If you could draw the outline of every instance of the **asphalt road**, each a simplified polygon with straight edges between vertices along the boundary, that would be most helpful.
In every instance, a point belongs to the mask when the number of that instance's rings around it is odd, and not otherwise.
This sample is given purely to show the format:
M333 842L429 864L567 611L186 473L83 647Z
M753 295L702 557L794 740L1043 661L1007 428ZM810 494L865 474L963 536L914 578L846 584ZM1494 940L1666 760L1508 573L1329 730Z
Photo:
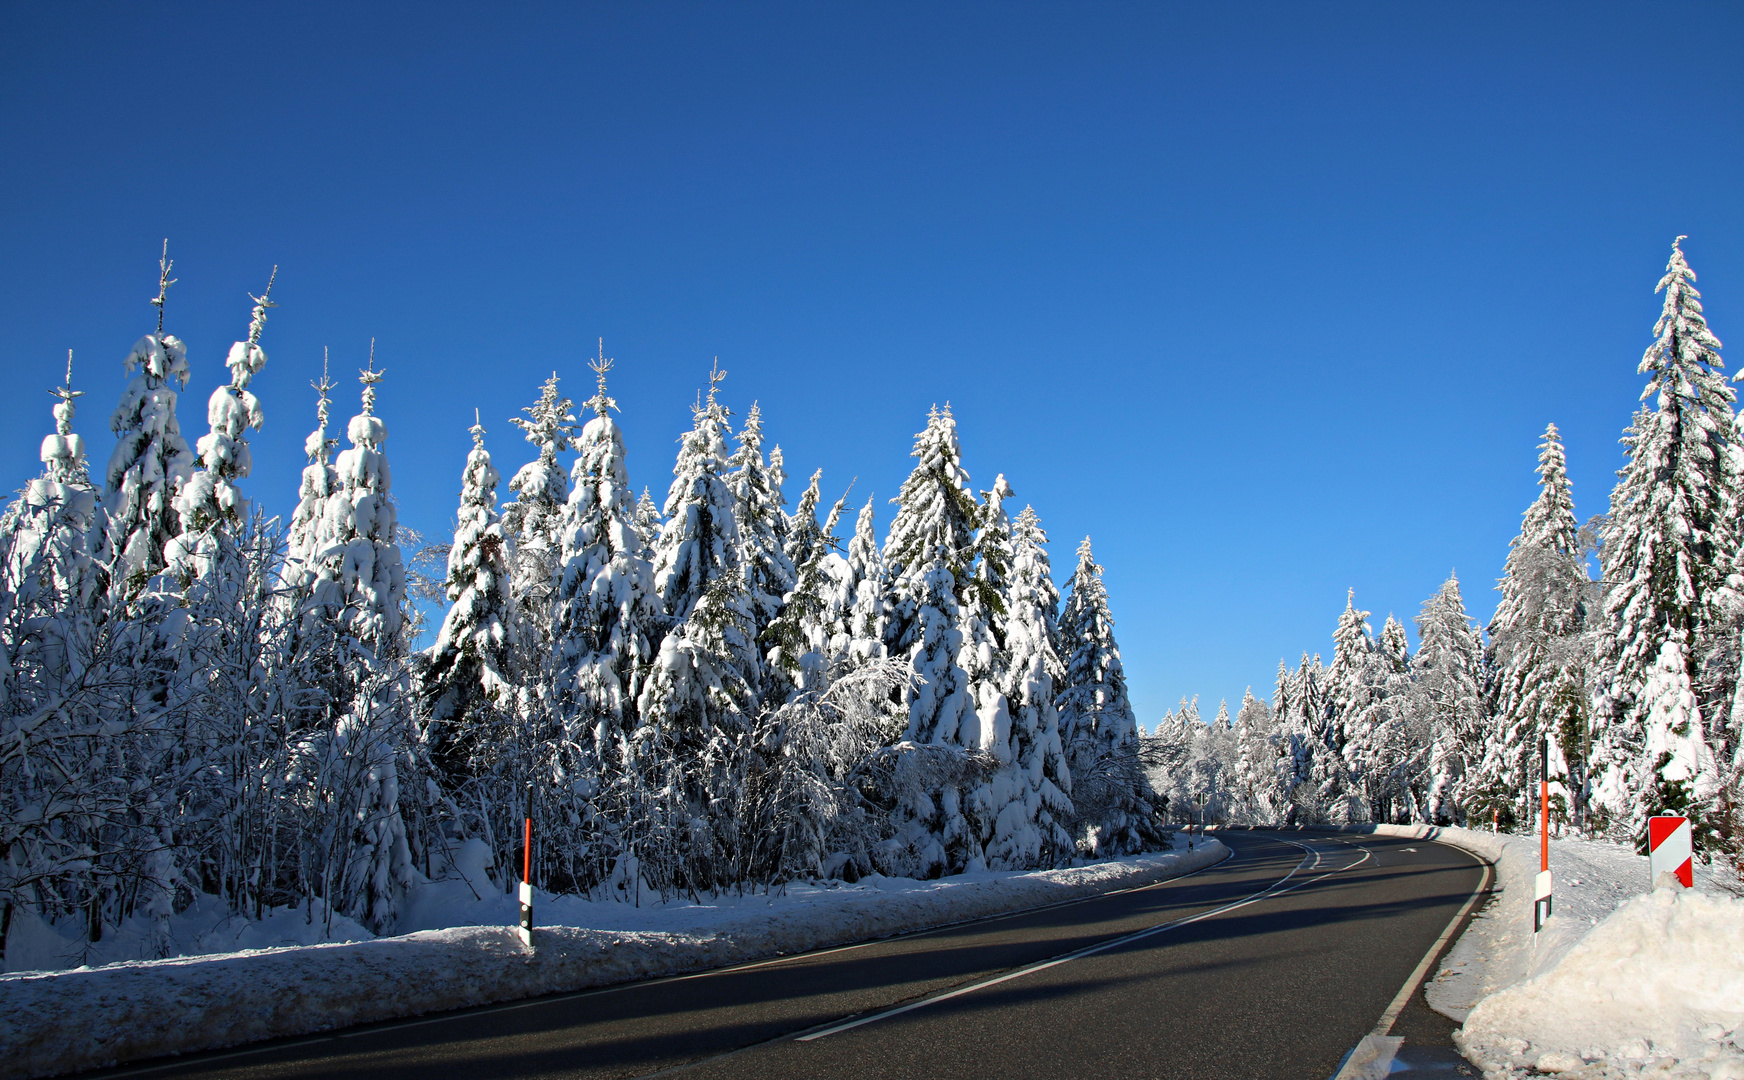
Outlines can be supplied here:
M1222 864L1163 884L945 929L689 976L356 1028L326 1036L106 1071L99 1075L284 1080L313 1077L400 1080L447 1078L628 1078L679 1071L687 1078L769 1078L1126 1077L1322 1080L1371 1032L1484 877L1480 861L1458 849L1422 840L1289 832L1220 833L1234 855ZM1398 1013L1390 1032L1447 1060L1451 1022L1426 1008L1419 988Z

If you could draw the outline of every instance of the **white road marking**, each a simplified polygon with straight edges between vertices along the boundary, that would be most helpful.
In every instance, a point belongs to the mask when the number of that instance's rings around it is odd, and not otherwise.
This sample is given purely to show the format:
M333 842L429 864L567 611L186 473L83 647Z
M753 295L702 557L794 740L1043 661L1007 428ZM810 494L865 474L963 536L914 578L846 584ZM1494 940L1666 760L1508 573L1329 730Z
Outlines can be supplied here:
M1272 895L1280 895L1362 864L1373 856L1366 848L1362 858L1348 865L1282 889L1278 888L1302 870L1312 855L1314 867L1320 864L1322 853L1303 844L1279 838L1281 842L1296 846L1307 852L1302 861L1286 875L1265 889L1242 899L1200 914L1158 925L947 991L798 1036L795 1041L812 1041L948 1000L1115 948L1172 929L1192 924L1255 903Z
M1488 885L1491 873L1491 864L1483 862L1483 873L1478 887L1465 902L1415 968L1371 1033L1376 1036L1387 1036L1395 1021L1426 975L1429 966Z

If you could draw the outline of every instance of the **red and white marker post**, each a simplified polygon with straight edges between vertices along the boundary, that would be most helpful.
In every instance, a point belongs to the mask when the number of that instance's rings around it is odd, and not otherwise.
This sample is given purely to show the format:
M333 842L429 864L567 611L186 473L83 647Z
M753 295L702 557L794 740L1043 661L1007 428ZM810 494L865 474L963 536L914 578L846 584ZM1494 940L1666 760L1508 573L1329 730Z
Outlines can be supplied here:
M1541 789L1540 794L1541 868L1536 878L1534 909L1534 933L1539 932L1552 914L1553 898L1553 885L1548 856L1548 737L1541 737Z
M524 943L530 947L532 943L532 931L533 925L532 904L533 896L530 881L531 841L531 819L529 815L525 820L523 881L519 885L520 917L519 933Z
M1649 852L1651 881L1656 886L1662 873L1671 871L1685 888L1693 888L1693 853L1691 828L1688 818L1679 816L1654 816L1649 819Z

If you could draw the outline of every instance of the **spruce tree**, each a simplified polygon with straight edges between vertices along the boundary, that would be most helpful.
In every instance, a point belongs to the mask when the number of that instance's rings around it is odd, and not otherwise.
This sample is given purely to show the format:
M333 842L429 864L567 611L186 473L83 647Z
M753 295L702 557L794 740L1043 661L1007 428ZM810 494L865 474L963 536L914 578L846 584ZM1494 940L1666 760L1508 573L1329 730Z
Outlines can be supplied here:
M160 291L152 302L158 313L157 330L136 341L123 364L128 372L138 371L127 387L110 421L117 440L105 472L106 551L111 562L112 586L123 592L132 592L163 567L165 545L180 532L181 524L173 502L177 488L191 475L195 459L180 431L176 415L177 390L185 385L189 374L184 344L174 336L163 334L163 309L173 264L167 257L167 240L160 264Z
M969 805L980 843L997 866L1010 868L1027 864L1039 854L1041 838L1031 815L1039 809L1039 801L1031 798L1018 768L1019 749L1013 732L1010 704L1004 691L1009 679L1009 659L1005 649L1008 615L1004 594L1012 554L1010 525L1002 503L1013 494L1003 475L998 476L992 489L982 493L973 555L974 563L962 610L962 642L957 662L966 675L978 723L973 742L964 743L991 753L996 763L993 773L970 793Z
M510 571L502 525L496 509L496 488L500 478L483 443L485 431L475 412L475 423L469 430L473 443L464 468L456 528L449 554L447 588L450 605L433 645L426 651L418 683L426 712L426 742L441 772L456 785L470 773L488 723L478 713L512 705L515 692L514 654L517 644Z
M594 750L605 769L615 769L622 761L629 732L635 727L635 702L660 629L659 604L652 570L644 556L628 479L623 433L610 414L617 404L607 395L606 376L613 362L602 357L593 364L597 380L596 394L583 405L593 411L576 442L580 453L572 471L560 531L560 564L554 607L554 643L549 662L552 705L571 741Z
M996 823L996 838L987 855L992 865L1044 866L1061 864L1073 855L1071 778L1061 734L1056 688L1065 676L1065 666L1055 647L1059 594L1051 578L1046 535L1033 508L1026 506L1012 526L1010 564L1003 588L1007 658L1005 693L1011 712L1012 753L1019 796Z
M1463 604L1456 575L1451 575L1434 596L1426 600L1417 621L1420 646L1413 660L1412 716L1429 735L1424 814L1433 824L1463 824L1466 814L1462 801L1467 794L1467 770L1474 765L1484 728L1484 673L1482 641Z
M1476 775L1470 783L1478 820L1514 817L1516 808L1523 809L1525 824L1536 818L1540 739L1548 739L1553 795L1565 814L1572 809L1572 792L1564 748L1568 737L1584 727L1587 646L1580 636L1584 628L1587 576L1582 563L1564 450L1555 424L1549 424L1539 446L1539 496L1524 514L1520 534L1513 540L1498 589L1503 594L1489 628L1491 669L1495 672L1494 706Z
M560 569L564 511L570 496L570 483L558 455L571 451L577 426L571 401L559 393L559 379L555 371L542 386L539 401L522 410L527 416L510 419L538 451L534 460L521 467L508 484L516 498L502 508L502 523L511 554L512 592L519 622L518 635L532 668L551 655L554 592Z
M886 626L888 655L906 660L912 676L907 689L908 722L903 739L913 743L980 749L982 722L970 677L959 664L963 643L961 599L970 582L977 511L961 461L961 449L951 412L934 408L910 455L918 460L894 501L898 507L883 549L893 614ZM960 783L945 781L930 792L911 791L909 801L897 811L899 844L922 874L961 870L984 858L973 807L964 805L967 792Z
M672 627L663 638L638 701L641 720L660 740L660 745L689 763L711 740L733 738L748 728L749 718L756 710L764 670L755 638L753 609L740 556L743 549L737 525L737 501L728 482L728 411L716 400L719 384L726 374L717 368L711 372L709 393L693 409L693 429L682 439L654 565L655 584ZM694 784L687 798L702 798Z
M245 515L246 503L233 482L249 475L252 463L246 435L248 428L259 429L264 419L258 398L247 387L264 366L268 358L259 343L269 309L278 306L269 299L276 276L276 265L261 296L255 297L247 339L233 343L225 362L231 373L230 382L214 391L208 403L209 433L198 440L196 450L199 466L180 487L176 500L183 536L201 533L217 525L236 527Z
M846 591L846 562L832 550L831 533L841 517L846 495L835 503L825 523L820 524L815 516L821 497L821 469L813 474L794 514L788 520L784 552L796 570L796 581L770 626L762 636L772 677L772 684L784 703L794 692L823 689L828 685L827 668L836 659L837 636L843 637L840 646L845 652L846 637L837 633L838 624L845 625ZM775 705L772 697L765 703Z
M870 496L857 515L855 533L848 546L849 618L847 652L852 662L881 659L888 655L886 643L889 637L890 603L882 556L876 540L874 499Z
M362 411L348 422L347 433L351 446L338 455L334 468L341 487L328 497L323 512L324 545L319 554L310 598L368 655L382 662L404 656L403 625L406 580L402 556L397 543L397 511L390 495L391 473L386 453L380 448L388 435L385 423L374 414L376 387L386 372L374 369L372 340L369 364L360 373Z
M1613 632L1602 636L1594 703L1596 799L1620 834L1643 836L1646 818L1667 808L1666 798L1690 806L1711 796L1716 778L1709 772L1673 780L1663 769L1679 769L1680 754L1658 748L1701 727L1698 717L1654 705L1681 684L1663 666L1680 657L1687 667L1682 680L1702 686L1701 659L1724 645L1719 609L1726 569L1738 550L1739 439L1734 411L1735 395L1724 378L1719 342L1708 328L1679 236L1656 292L1665 293L1662 311L1637 372L1648 377L1641 405L1624 440L1628 460L1611 497L1611 523L1604 542L1605 613ZM1661 733L1651 727L1676 715L1685 730ZM1716 704L1727 696L1721 689L1710 698Z
M786 520L781 508L781 495L763 455L760 407L754 402L737 437L738 447L728 462L729 476L739 548L737 558L751 610L753 636L761 638L777 618L785 596L794 588L797 572L785 550ZM761 684L756 687L761 693L775 688Z
M308 463L302 472L298 501L287 535L287 548L282 579L294 606L300 608L316 575L316 566L327 539L323 532L327 500L342 488L337 473L331 462L331 454L338 441L328 436L332 384L325 355L320 382L310 381L318 395L316 427L305 440L305 451Z
M42 474L23 489L0 518L0 551L4 551L0 582L0 613L32 612L31 621L42 644L42 656L58 655L64 663L75 659L66 653L70 645L82 639L101 585L101 569L97 560L101 531L100 508L87 471L83 438L72 429L76 399L85 393L72 389L72 353L69 349L65 383L51 392L59 399L52 409L56 430L44 438L41 445Z
M1094 560L1089 537L1078 548L1079 559L1061 615L1059 635L1067 670L1057 703L1073 786L1072 795L1078 815L1077 843L1087 854L1106 855L1140 851L1156 838L1147 783L1137 761L1137 724L1130 704L1100 566Z

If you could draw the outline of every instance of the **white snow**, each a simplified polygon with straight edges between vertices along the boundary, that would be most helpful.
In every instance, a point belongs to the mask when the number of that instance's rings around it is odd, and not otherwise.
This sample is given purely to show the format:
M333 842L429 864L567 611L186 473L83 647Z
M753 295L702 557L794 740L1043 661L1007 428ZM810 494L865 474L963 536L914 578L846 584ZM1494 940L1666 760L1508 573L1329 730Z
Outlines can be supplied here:
M1630 900L1598 924L1543 974L1483 999L1456 1037L1462 1051L1492 1078L1551 1073L1582 1078L1652 1076L1740 1080L1744 1072L1744 900L1702 894L1671 883Z
M1533 880L1540 866L1538 839L1464 829L1411 826L1352 827L1350 831L1439 839L1479 854L1495 863L1497 898L1475 916L1424 991L1431 1006L1465 1025L1455 1036L1463 1054L1484 1068L1487 1080L1547 1074L1591 1080L1644 1076L1744 1080L1744 1052L1738 1040L1744 1021L1744 900L1727 896L1724 883L1710 868L1696 864L1695 889L1650 889L1648 859L1622 844L1574 838L1551 839L1549 855L1555 886L1554 914L1537 935L1532 932Z
M1220 861L1227 850L1213 839L1197 846L1049 871L974 873L927 881L869 876L852 885L834 881L795 885L780 893L722 897L699 903L633 904L536 894L534 948L525 948L512 927L519 913L514 896L492 884L480 860L461 857L462 875L414 888L399 927L430 927L388 938L280 948L249 948L213 955L0 976L0 1077L44 1076L161 1055L184 1053L377 1021L699 970L1043 906L1165 879Z

